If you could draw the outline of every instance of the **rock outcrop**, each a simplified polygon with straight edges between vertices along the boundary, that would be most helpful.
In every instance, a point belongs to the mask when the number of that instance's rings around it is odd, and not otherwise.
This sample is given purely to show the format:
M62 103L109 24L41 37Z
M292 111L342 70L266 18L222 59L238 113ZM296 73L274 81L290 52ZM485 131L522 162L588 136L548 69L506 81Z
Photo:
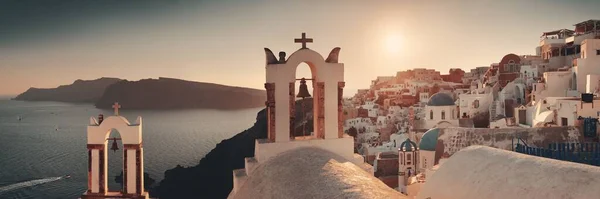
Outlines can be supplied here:
M198 165L186 168L178 165L178 166L165 172L164 178L159 184L150 190L151 196L163 199L176 198L226 198L233 187L233 180L232 171L236 169L244 168L244 158L254 156L255 139L263 139L267 137L267 125L266 110L264 109L257 114L256 121L252 127L232 137L221 142L203 158L200 161ZM302 115L296 115L296 125L305 122L312 123L311 117L299 117ZM312 110L312 102L310 98L304 100L310 102L305 105L306 110ZM301 106L301 101L296 101L296 110L300 110ZM312 132L312 126L307 126L307 132ZM302 121L301 118L306 118L310 121Z
M119 102L123 109L185 109L194 108L217 109L235 109L252 108L264 106L266 99L266 92L262 90L248 88L236 87L222 85L209 83L195 82L162 77L158 79L145 79L138 81L122 81L109 86L102 97L95 103L96 108L110 109L114 102Z
M76 80L73 84L67 85L62 85L56 88L31 88L14 98L14 100L29 101L47 101L92 103L96 102L101 97L108 86L117 82L121 81L121 79L115 78L108 78L105 77L94 80Z

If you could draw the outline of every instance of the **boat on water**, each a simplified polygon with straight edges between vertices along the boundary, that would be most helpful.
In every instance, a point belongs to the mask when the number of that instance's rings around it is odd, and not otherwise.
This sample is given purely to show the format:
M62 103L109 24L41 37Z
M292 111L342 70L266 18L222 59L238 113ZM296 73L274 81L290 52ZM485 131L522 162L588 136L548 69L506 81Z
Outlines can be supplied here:
M67 179L71 177L70 175L65 175L64 178Z

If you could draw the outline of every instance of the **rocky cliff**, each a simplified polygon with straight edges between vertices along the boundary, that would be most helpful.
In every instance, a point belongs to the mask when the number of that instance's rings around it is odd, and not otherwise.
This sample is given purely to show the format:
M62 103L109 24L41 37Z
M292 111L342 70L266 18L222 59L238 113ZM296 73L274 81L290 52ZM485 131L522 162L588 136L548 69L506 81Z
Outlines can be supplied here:
M266 92L262 90L221 85L218 84L195 82L162 77L158 79L145 79L138 81L123 81L113 84L106 88L103 96L94 104L98 108L110 109L114 102L119 102L124 109L176 109L197 108L220 109L234 109L251 108L264 106L266 99Z
M115 78L108 78L105 77L94 80L76 80L73 84L67 85L62 85L56 88L31 88L14 98L14 100L31 101L48 101L71 102L79 102L92 103L97 101L101 97L108 86L117 82L121 81L121 79Z
M255 124L250 128L238 134L231 138L224 140L220 143L203 158L200 161L198 165L186 168L178 166L165 172L164 178L159 185L150 190L151 196L163 199L176 198L226 198L233 187L233 182L232 171L236 169L244 168L244 157L254 157L255 139L263 139L267 137L267 125L266 110L262 109L257 115ZM301 117L301 113L297 114L296 125L305 122L312 123L311 117ZM312 110L311 98L304 100L308 102L305 106L306 110ZM301 109L301 101L296 101L296 111ZM312 132L312 126L307 126L307 132ZM309 120L307 121L298 118L305 118ZM296 129L297 132L301 129Z

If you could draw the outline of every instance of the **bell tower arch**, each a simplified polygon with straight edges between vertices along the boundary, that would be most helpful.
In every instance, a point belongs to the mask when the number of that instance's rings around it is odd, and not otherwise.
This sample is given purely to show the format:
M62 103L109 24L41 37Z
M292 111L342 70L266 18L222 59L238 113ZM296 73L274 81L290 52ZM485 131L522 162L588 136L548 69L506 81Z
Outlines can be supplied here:
M342 118L341 109L341 103L344 84L344 67L343 63L338 63L339 47L334 48L326 60L318 53L306 47L306 43L312 42L313 40L305 37L304 32L301 39L295 39L295 42L302 43L302 48L293 53L286 60L284 51L277 60L270 49L265 48L265 52L267 57L266 72L266 80L265 87L267 91L268 127L268 139L273 142L286 142L291 141L289 134L292 129L294 111L295 97L295 82L299 80L296 76L296 69L301 63L305 63L310 67L312 75L311 80L313 84L313 99L314 129L316 138L325 139L341 138L343 135L343 127L340 126Z
M115 115L104 118L101 114L97 121L94 117L90 117L90 123L87 128L88 167L88 189L82 196L83 199L90 198L133 198L140 199L149 197L148 193L144 190L144 177L142 137L142 119L139 115L136 121L133 125L124 117L118 115L119 104L115 102ZM121 136L121 140L123 144L123 187L121 191L117 192L112 192L108 190L108 178L107 174L108 168L107 160L108 140L118 140L109 137L110 133L113 129L118 131Z

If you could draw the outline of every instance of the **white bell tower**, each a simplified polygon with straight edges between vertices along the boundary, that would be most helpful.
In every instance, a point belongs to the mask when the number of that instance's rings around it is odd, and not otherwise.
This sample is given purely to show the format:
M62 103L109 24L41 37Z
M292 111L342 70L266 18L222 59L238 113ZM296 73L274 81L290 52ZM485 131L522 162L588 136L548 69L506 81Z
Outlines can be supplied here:
M115 115L104 118L101 114L98 120L93 117L90 118L90 123L87 128L88 167L88 190L82 195L81 199L92 198L96 199L101 198L125 198L146 199L150 196L144 189L144 175L143 158L142 135L142 118L138 116L135 124L130 124L126 118L118 115L118 110L121 106L117 103L113 107L115 110ZM123 187L121 191L117 192L111 192L108 190L107 161L107 145L111 130L119 131L123 145Z
M407 192L406 188L409 182L410 177L416 176L418 156L418 149L416 143L412 141L409 138L401 144L399 150L398 148L399 162L398 191L406 194Z

